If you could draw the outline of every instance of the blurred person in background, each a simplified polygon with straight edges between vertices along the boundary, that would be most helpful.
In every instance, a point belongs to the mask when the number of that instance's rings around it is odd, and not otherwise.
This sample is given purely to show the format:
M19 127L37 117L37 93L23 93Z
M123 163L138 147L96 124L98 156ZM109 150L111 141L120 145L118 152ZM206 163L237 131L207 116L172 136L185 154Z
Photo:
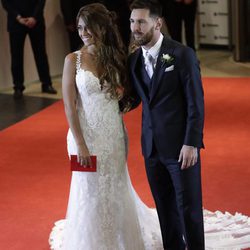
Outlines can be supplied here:
M45 0L2 0L2 4L7 13L7 27L9 35L11 58L11 69L14 86L14 98L17 99L22 98L25 87L24 86L24 47L26 35L29 35L30 40L38 72L39 78L42 84L41 89L43 93L55 94L58 92L52 87L52 83L50 75L48 60L46 52L45 35L45 22L43 12L45 4Z
M117 15L117 17L118 27L121 34L122 40L127 48L130 42L130 24L129 19L130 15L129 2L128 0L115 0L117 1L109 0L102 0L104 1L99 1L101 2L111 11L115 11Z
M172 39L182 43L182 23L184 22L185 31L185 35L186 45L190 47L194 50L195 50L195 22L197 6L197 0L163 0L159 1L161 2L163 9L163 15L165 19L167 25L168 31Z
M79 49L82 43L81 39L79 37L76 26L76 17L79 10L82 6L83 6L91 3L95 1L87 0L60 0L60 3L61 11L63 15L65 26L68 33L69 40L70 46L70 50L71 52L75 51Z
M118 0L114 1L102 0L97 1L91 0L60 0L60 4L66 28L69 36L70 48L71 52L78 50L82 44L82 42L79 37L76 27L76 17L78 12L80 8L86 5L93 3L100 3L106 6L107 9L111 11L115 11L117 15L118 21L118 27L122 37L124 43L127 47L129 45L130 37L130 29L129 18L130 12L128 2L127 0Z

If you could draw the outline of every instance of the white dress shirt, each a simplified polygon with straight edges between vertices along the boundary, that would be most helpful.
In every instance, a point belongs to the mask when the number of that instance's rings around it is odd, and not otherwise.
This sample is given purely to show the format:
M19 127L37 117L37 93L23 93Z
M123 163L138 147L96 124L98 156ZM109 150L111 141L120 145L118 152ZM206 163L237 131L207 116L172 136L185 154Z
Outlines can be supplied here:
M160 36L158 40L150 49L146 50L146 49L142 47L142 51L144 59L144 62L146 57L146 53L149 53L150 55L153 59L153 68L155 68L157 60L161 46L163 40L163 36L161 33ZM146 61L148 60L147 58ZM146 65L145 66L146 68Z

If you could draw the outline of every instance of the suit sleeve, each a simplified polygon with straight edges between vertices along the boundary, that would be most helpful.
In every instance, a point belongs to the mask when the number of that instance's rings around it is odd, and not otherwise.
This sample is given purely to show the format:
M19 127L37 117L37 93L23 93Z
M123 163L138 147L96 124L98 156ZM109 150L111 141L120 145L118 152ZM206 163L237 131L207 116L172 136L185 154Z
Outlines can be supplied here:
M132 59L132 55L130 55L128 59L129 76L129 84L130 82L129 88L130 86L129 91L129 93L131 105L131 110L135 109L136 108L140 105L141 101L141 99L137 92L137 91L134 84L134 79L133 77L131 63Z
M66 25L75 24L75 18L77 17L74 17L73 10L73 1L65 0L60 0L60 3L61 11L63 15L64 21Z
M187 113L186 128L184 143L184 145L188 145L200 148L203 147L203 138L204 116L204 95L201 78L199 64L194 51L190 48L186 47L183 47L181 55L180 75L184 90L184 93L186 100Z
M131 77L131 73L129 73L129 84L127 92L126 90L126 94L119 102L119 107L121 112L124 112L126 106L129 102L130 109L129 107L129 111L130 111L136 108L140 105L141 101L141 100L134 87L132 78Z
M33 17L38 20L39 18L39 17L43 16L43 11L45 4L45 0L40 0L36 2L38 3L37 4L35 8L33 13Z
M13 4L8 1L10 0L2 0L2 3L3 7L11 17L11 18L16 19L17 16L21 14L20 13L18 9L14 8Z

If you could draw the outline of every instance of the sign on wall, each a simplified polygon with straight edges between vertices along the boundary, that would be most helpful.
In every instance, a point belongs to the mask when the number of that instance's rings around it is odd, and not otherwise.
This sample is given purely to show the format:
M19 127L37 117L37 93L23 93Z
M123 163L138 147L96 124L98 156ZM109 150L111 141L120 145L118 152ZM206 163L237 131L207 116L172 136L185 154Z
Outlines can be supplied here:
M198 3L199 27L199 44L210 45L229 45L229 7L228 0L199 0Z

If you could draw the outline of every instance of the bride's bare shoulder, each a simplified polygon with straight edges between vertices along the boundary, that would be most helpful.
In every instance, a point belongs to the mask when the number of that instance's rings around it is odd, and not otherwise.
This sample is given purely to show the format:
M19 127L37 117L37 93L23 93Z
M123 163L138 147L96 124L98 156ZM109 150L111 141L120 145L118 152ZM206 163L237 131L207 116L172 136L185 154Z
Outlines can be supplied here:
M77 59L78 53L81 51L74 51L76 52L69 53L65 58L65 63L69 64L74 63L74 65Z

